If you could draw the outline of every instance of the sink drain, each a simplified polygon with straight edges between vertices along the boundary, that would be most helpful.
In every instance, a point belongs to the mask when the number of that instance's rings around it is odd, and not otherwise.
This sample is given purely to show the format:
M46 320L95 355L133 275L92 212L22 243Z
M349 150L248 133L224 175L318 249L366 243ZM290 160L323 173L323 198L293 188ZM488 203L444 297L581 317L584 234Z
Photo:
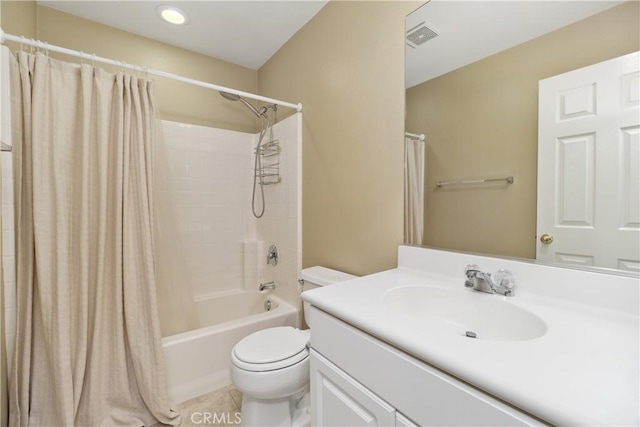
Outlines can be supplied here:
M466 331L465 334L466 337L473 338L477 338L477 334L474 332L470 331Z

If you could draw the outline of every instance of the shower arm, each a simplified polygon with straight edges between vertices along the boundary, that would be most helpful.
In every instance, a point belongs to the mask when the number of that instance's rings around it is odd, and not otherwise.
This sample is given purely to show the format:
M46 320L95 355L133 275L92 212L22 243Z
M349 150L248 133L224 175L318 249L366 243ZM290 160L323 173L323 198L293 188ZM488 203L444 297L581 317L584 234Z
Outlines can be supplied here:
M219 91L219 94L224 98L231 101L239 101L242 103L252 112L259 118L269 120L267 113L268 110L271 109L275 112L277 111L277 104L271 104L261 107L259 110L241 96L236 94L224 91Z

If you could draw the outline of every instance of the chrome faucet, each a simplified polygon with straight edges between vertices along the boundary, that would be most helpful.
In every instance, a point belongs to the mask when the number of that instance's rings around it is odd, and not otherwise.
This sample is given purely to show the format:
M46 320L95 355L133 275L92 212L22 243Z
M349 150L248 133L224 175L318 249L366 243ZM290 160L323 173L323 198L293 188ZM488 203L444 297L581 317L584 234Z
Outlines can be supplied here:
M512 273L508 270L502 268L492 275L481 271L479 266L474 264L468 264L465 269L465 274L467 278L465 282L465 287L472 288L475 290L488 293L498 294L506 296L514 296L513 289L515 285L515 280Z
M271 282L264 283L260 283L259 287L259 291L261 292L265 290L274 290L276 287L276 285L274 281L269 281Z
M269 248L266 260L267 265L277 266L279 259L279 252L276 246L272 244Z

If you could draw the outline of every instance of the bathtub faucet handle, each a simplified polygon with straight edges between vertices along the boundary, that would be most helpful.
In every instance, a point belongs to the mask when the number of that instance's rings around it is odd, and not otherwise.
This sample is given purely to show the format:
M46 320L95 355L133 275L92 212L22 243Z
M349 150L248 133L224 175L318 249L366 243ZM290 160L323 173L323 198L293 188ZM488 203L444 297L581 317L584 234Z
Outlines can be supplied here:
M279 254L278 250L276 246L272 244L269 248L266 260L268 265L276 266L278 263L279 258Z
M267 290L274 290L276 287L276 285L274 281L269 281L271 282L264 283L260 283L259 287L259 291L261 292Z

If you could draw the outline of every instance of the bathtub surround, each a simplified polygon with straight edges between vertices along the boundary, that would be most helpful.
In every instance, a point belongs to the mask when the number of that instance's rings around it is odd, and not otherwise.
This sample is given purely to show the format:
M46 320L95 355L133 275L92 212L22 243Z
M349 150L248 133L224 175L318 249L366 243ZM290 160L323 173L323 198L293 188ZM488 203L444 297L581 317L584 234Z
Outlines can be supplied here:
M168 172L167 176L158 178L166 182L157 189L168 194L165 200L173 205L168 208L175 210L177 234L190 276L182 280L188 280L192 295L196 299L205 298L213 294L243 289L243 244L248 221L246 208L251 193L248 183L251 178L251 147L253 140L253 134L244 133L174 122L162 121L163 136L168 152L168 167L166 171L158 171L159 175Z
M23 136L14 142L16 188L17 238L17 313L16 348L10 383L10 425L88 425L111 424L123 425L180 424L179 414L171 409L167 395L159 322L157 317L152 242L152 159L156 112L153 83L122 73L113 75L85 64L79 66L51 59L42 54L19 53L14 66L21 78L20 86L13 89L22 95Z
M189 330L197 329L199 326L191 287L193 275L187 264L187 255L184 249L184 242L181 237L177 212L173 197L175 190L171 179L170 155L165 141L162 122L158 121L155 141L156 147L154 162L153 186L155 215L154 220L154 245L156 284L158 301L158 311L162 337Z
M301 302L300 298L301 288L298 282L302 264L302 167L303 117L305 113L297 113L274 125L274 137L280 141L281 151L279 156L281 183L273 185L265 185L264 191L267 208L263 217L255 222L255 240L264 244L257 254L256 262L258 266L257 270L245 270L245 279L253 280L251 273L255 272L258 276L253 276L261 282L275 281L276 285L275 293L301 311ZM267 250L272 243L279 249L279 260L277 265L267 265ZM249 260L245 249L245 263ZM250 281L250 287L256 286L254 281ZM249 264L250 268L256 264Z
M159 305L168 373L169 391L175 401L180 402L211 391L230 383L230 355L233 345L246 335L267 327L299 325L300 287L297 281L301 263L301 128L302 114L298 113L274 125L273 134L280 144L280 183L264 186L266 209L263 218L255 219L251 211L251 193L253 166L253 151L259 135L166 121L162 121L162 131L169 152L167 174L157 178L163 183L158 191L173 193L159 197L172 204L161 209L175 211L177 227L174 248L185 257L188 276L178 280L189 281L186 288L191 290L198 327L184 330L174 328L179 322L166 320L178 314L170 301L160 301ZM280 254L277 266L267 265L267 249L272 244L277 245ZM277 284L275 290L258 292L258 284L273 281ZM265 312L265 303L269 299L272 311Z
M266 207L264 216L258 220L251 214L251 192L253 168L253 151L259 135L166 121L162 122L163 135L168 151L168 176L158 178L166 183L160 191L173 193L164 198L175 212L178 226L178 235L190 275L190 288L196 301L242 292L257 292L260 282L276 281L276 288L273 293L282 297L295 307L299 305L299 287L297 280L301 262L301 191L300 187L301 165L301 114L298 113L274 125L274 138L280 142L280 172L282 182L264 187ZM272 243L280 250L280 261L277 266L266 265L267 249Z

